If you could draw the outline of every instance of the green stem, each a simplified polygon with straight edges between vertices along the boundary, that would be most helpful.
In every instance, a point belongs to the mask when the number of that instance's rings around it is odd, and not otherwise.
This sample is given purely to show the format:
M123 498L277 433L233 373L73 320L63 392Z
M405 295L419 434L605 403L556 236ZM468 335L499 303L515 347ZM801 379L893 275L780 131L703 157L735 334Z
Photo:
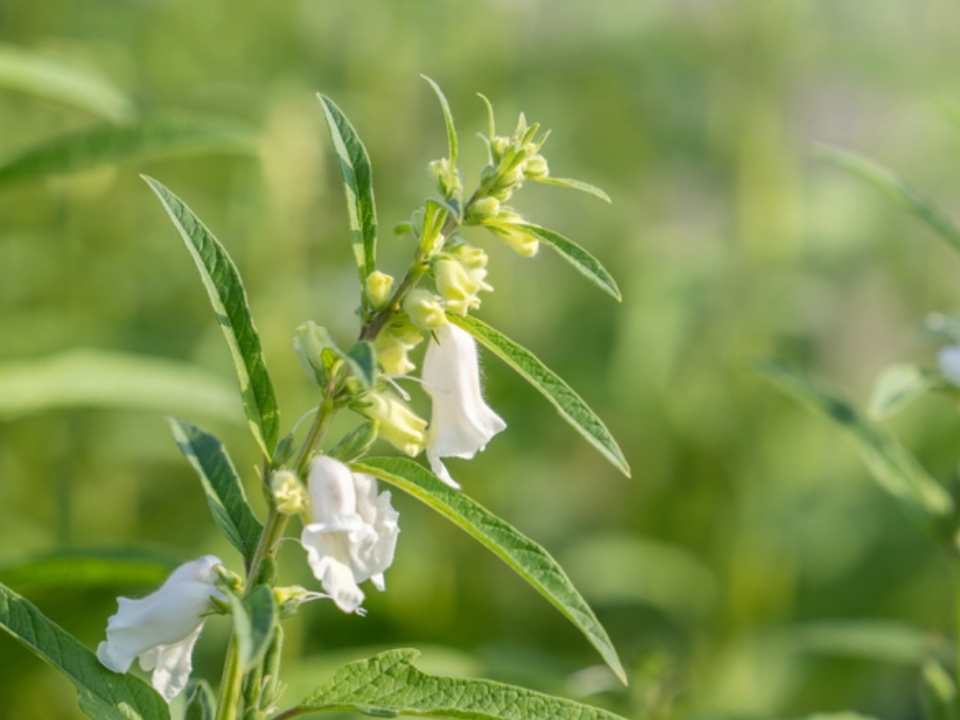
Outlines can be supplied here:
M239 704L242 682L242 675L235 638L231 636L228 646L224 669L219 702L217 709L216 720L236 720L239 712Z

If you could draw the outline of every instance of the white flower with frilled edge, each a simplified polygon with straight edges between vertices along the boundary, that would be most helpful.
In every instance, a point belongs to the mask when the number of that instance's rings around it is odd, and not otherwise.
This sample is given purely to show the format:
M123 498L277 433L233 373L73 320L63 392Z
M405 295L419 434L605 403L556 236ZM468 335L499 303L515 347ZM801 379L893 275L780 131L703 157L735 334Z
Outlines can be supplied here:
M119 611L109 618L105 642L101 642L97 650L97 657L104 666L118 673L126 673L136 657L145 671L152 671L152 686L169 702L186 687L192 668L192 651L204 624L204 614L212 608L211 596L223 597L213 584L218 577L217 568L223 564L217 556L209 555L178 567L157 591L141 599L118 598Z
M482 451L492 437L506 428L506 423L483 401L476 345L473 337L456 325L448 324L435 330L435 340L431 340L424 359L422 377L424 388L432 398L433 408L428 434L426 454L434 473L452 487L459 488L441 461L442 457L472 458L477 451Z
M369 579L379 591L385 589L383 573L392 564L399 530L398 522L399 514L392 506L390 492L378 493L375 479L366 475L354 473L344 464L328 456L319 456L312 461L308 482L310 501L310 523L303 528L301 542L308 555L308 562L314 575L341 610L348 613L358 612L365 597L358 584Z

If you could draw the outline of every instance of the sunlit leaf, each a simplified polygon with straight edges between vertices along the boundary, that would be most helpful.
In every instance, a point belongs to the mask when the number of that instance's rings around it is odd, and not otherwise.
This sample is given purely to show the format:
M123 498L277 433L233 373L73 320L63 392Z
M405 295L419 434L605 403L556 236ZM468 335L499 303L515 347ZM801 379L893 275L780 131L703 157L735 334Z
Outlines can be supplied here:
M955 223L932 203L907 184L889 168L865 156L835 147L823 145L818 148L818 154L825 159L871 183L911 211L926 223L956 249L960 252L960 230Z
M78 640L46 617L32 604L5 586L0 584L0 627L41 658L65 675L77 688L81 709L94 720L170 720L168 705L150 686L132 675L114 673L104 667L92 652Z
M567 178L556 178L547 176L538 178L530 178L531 181L539 183L569 188L592 194L608 203L612 202L609 196L601 189L584 182Z
M956 683L950 673L936 660L930 659L922 664L921 681L921 699L924 705L925 717L931 720L958 720L957 689Z
M149 411L167 414L200 415L237 423L242 422L243 412L235 391L220 377L193 365L168 359L92 349L77 349L46 357L0 363L0 419L11 419L50 410L81 407Z
M565 615L587 638L621 680L626 683L626 676L612 642L597 618L562 569L547 551L461 492L451 488L420 465L406 458L367 458L353 465L355 471L371 475L400 488L417 498L452 521L484 545L505 562Z
M278 440L280 421L274 389L262 355L261 344L248 305L247 294L235 265L221 244L193 213L188 206L159 182L149 177L143 177L158 197L180 235L196 265L227 343L239 380L241 395L251 430L266 457L270 458Z
M271 588L264 585L257 585L245 599L232 594L228 596L233 616L234 634L237 642L238 654L242 670L245 674L259 664L271 644L278 619L277 606Z
M118 88L104 78L80 68L74 63L55 59L14 45L0 44L0 88L15 90L93 113L111 121L118 122L131 118L136 112L133 102Z
M534 225L522 223L512 223L510 227L529 233L545 243L559 253L562 258L568 262L582 274L601 289L619 301L621 297L619 289L614 279L597 258L579 245L559 234L545 228Z
M264 528L249 506L241 481L222 442L213 435L186 421L170 418L171 430L178 445L197 473L203 486L212 515L218 527L231 544L242 554L248 563L253 557Z
M761 360L754 365L760 374L786 392L834 422L846 431L857 447L870 473L880 486L893 496L928 515L938 516L950 513L954 503L949 495L923 468L912 454L886 429L861 417L853 407L830 391L818 385L809 378L773 360Z
M453 678L426 674L413 666L412 662L420 653L415 649L396 649L344 666L326 683L309 696L300 706L305 712L346 710L382 717L401 716L464 718L480 720L527 720L531 718L577 720L620 720L618 715L573 701L491 681Z
M437 83L425 75L421 75L430 85L436 95L441 106L448 138L448 142L449 158L451 170L455 167L458 154L458 139L451 110L448 101Z
M928 392L944 384L942 378L937 374L914 365L906 364L896 364L885 369L875 383L868 410L870 416L877 419L888 417L900 411L913 400Z
M354 256L359 270L361 285L365 282L368 275L376 268L377 221L372 180L372 170L368 154L356 131L336 104L325 96L317 94L324 113L332 141L339 160L339 169L345 190Z
M450 314L448 319L471 334L482 344L507 363L548 399L557 409L562 417L578 431L612 463L625 474L630 476L630 469L618 445L602 421L570 387L565 381L548 368L533 354L483 322L473 317Z
M60 550L46 553L0 567L0 582L17 589L55 588L74 589L109 588L136 586L150 587L161 585L180 562L143 549L118 547L110 548Z
M60 173L66 173L89 169L97 166L125 161L141 161L178 156L215 153L252 154L256 151L256 130L236 121L216 118L183 116L150 118L130 126L106 126L53 139L0 163L0 186Z

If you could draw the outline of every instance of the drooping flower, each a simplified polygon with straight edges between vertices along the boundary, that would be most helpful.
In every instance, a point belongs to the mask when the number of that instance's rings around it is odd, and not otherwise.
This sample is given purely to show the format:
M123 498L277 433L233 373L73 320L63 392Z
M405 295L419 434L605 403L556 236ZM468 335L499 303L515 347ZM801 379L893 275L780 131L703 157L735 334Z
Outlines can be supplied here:
M455 488L459 487L440 460L444 457L472 458L477 452L482 450L493 436L505 429L506 423L484 402L481 390L479 366L475 341L466 331L451 323L438 328L427 350L423 365L422 377L424 388L432 398L433 406L426 451L433 472L445 482Z
M98 646L97 657L104 666L118 673L127 673L135 658L139 658L141 668L152 673L152 686L169 702L186 687L192 668L192 651L204 624L204 614L212 608L211 596L223 597L214 585L221 560L211 554L178 567L157 591L141 599L118 598L119 611L109 618L106 633L107 639Z
M363 398L364 404L356 409L366 416L378 422L378 434L410 457L414 457L423 450L427 440L426 432L427 422L418 416L398 398L388 392L369 392Z
M390 492L378 493L375 479L366 475L354 473L344 464L328 456L319 456L312 461L308 482L311 506L310 521L303 529L301 543L306 551L312 572L340 609L348 613L358 612L365 596L358 584L369 579L379 591L385 589L383 573L392 564L399 530L398 522L399 514L392 506Z

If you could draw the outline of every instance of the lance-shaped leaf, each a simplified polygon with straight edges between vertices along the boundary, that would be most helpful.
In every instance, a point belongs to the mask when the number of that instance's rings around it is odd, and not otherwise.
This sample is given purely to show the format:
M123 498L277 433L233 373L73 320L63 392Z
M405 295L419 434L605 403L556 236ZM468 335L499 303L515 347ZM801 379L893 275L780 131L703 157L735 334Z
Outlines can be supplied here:
M213 153L242 154L248 155L256 152L256 130L237 121L197 116L150 118L132 126L105 126L57 138L28 150L19 155L0 164L0 186L43 177L53 174L74 172L124 161L141 161L179 156Z
M869 182L897 201L920 218L957 250L960 251L960 228L934 205L906 183L889 168L861 155L835 147L823 145L818 148L818 153L821 157Z
M352 466L355 471L371 475L402 489L436 510L459 526L497 555L563 613L586 637L621 680L626 684L626 676L612 642L597 618L560 566L547 551L461 492L454 490L424 468L410 459L400 457L396 458L367 458Z
M449 161L451 167L451 171L454 171L458 155L458 139L451 110L448 101L437 83L424 74L420 76L428 82L436 95L441 106L448 138Z
M913 400L934 389L947 389L948 385L939 374L926 370L915 365L905 364L895 364L884 370L875 384L869 405L868 414L875 419L886 418L900 411Z
M761 375L781 389L839 425L854 442L871 475L883 489L901 501L929 516L946 515L953 510L953 502L950 496L924 469L910 452L886 429L863 418L844 400L802 375L773 360L762 360L754 364Z
M133 102L119 89L102 77L79 68L76 64L56 59L12 45L0 44L0 87L19 91L96 114L110 121L118 122L131 118L136 112Z
M233 388L218 376L193 365L168 359L89 349L77 349L46 357L0 363L0 419L9 419L54 409L78 407L149 411L171 414L199 414L236 423L243 422L243 411Z
M205 681L200 680L187 689L186 696L186 706L184 712L183 720L214 720L216 710L216 700L213 691Z
M75 589L110 588L136 586L153 587L161 584L181 562L138 548L109 548L104 549L75 549L54 551L0 567L0 582L21 590L28 588L68 588Z
M377 235L377 223L372 178L372 170L368 154L356 131L343 113L332 100L318 93L319 99L339 162L339 168L345 190L354 256L358 266L361 285L375 268Z
M626 475L630 475L629 465L615 440L602 421L570 387L567 383L529 351L515 343L498 331L473 317L448 314L448 319L471 334L482 344L507 363L548 399L557 409L562 417L578 431L612 463Z
M554 249L568 262L582 274L601 289L616 299L621 301L621 294L615 281L611 275L593 255L576 243L555 232L539 226L522 223L511 223L510 227L531 234Z
M245 599L233 594L227 595L233 616L234 630L240 664L243 672L247 673L260 663L271 644L278 620L278 611L272 590L264 585L257 585Z
M254 325L247 299L247 294L235 265L221 244L193 213L188 206L159 182L149 177L143 177L157 195L191 255L199 272L224 335L237 372L245 411L254 436L267 458L271 457L279 436L279 413L273 385L263 358L259 336Z
M353 711L380 717L406 716L461 718L476 720L527 720L533 718L548 720L623 720L613 713L573 701L493 681L452 678L425 674L411 663L421 653L412 649L397 649L381 653L371 658L348 664L336 672L332 678L308 697L297 709L305 713L319 711Z
M248 504L241 481L221 441L213 435L186 421L170 418L171 430L178 445L197 473L203 486L215 523L227 539L243 556L248 564L253 557L264 528Z
M612 202L610 198L604 191L597 187L587 183L573 179L565 178L556 178L548 176L537 178L529 178L534 182L573 189L593 195L603 200L608 203Z
M77 688L81 709L94 720L170 720L168 705L150 686L132 675L114 673L105 668L87 647L45 616L32 604L3 585L0 585L0 627L41 658L65 675Z

